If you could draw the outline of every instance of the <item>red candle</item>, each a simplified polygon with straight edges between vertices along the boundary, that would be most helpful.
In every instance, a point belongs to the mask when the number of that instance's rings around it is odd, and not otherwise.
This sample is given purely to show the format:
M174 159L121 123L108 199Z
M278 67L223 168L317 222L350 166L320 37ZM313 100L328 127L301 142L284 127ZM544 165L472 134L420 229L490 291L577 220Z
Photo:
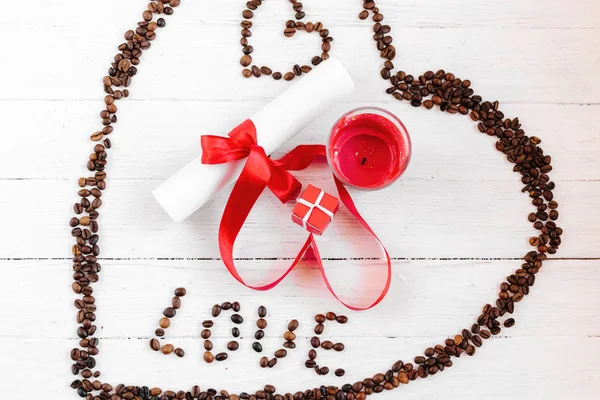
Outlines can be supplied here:
M377 108L367 107L351 111L340 118L333 127L328 143L327 150L328 161L338 179L348 185L361 189L372 190L382 188L390 184L404 172L409 162L411 153L411 144L407 130L399 119L385 110Z

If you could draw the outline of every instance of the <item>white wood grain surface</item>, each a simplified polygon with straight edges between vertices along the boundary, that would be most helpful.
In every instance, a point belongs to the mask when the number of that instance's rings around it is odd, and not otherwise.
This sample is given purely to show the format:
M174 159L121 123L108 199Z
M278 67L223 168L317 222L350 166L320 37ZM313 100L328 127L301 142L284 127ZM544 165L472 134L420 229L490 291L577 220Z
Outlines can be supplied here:
M248 291L230 277L218 259L216 232L227 193L223 193L183 224L173 224L149 195L152 189L197 154L199 133L225 132L283 90L286 84L268 79L245 80L240 76L239 19L245 0L211 2L185 0L144 57L129 100L120 102L101 217L103 270L96 289L101 350L98 361L104 381L177 388L194 385L249 392L274 381L280 391L293 391L322 384L340 385L386 369L398 358L407 360L474 322L482 305L495 299L499 283L518 266L534 231L525 218L532 208L511 165L493 148L493 140L478 133L470 120L410 107L386 96L369 22L357 20L361 1L303 0L308 20L324 22L335 38L332 54L345 62L357 82L357 91L299 134L282 152L300 143L321 143L332 122L344 111L362 105L380 105L398 114L411 132L414 148L413 162L401 181L381 192L355 194L358 206L386 244L395 262L391 292L379 307L364 313L346 312L327 292L316 270L306 266L293 272L281 286L266 294ZM541 271L530 296L517 306L517 326L486 342L473 359L460 359L444 373L376 397L380 398L597 399L600 388L597 360L600 356L600 255L599 240L600 150L600 3L586 0L541 0L489 2L462 0L377 0L394 34L399 55L394 64L413 74L440 67L472 80L474 89L486 99L499 100L507 116L519 116L527 133L541 137L544 150L552 156L564 237L560 251ZM76 343L70 259L71 240L67 224L90 147L88 137L98 126L103 94L100 81L125 31L136 23L147 1L129 0L79 1L27 0L12 3L0 16L0 116L2 135L0 148L0 378L4 398L30 399L36 382L48 399L77 398L68 386L71 381L68 352ZM288 220L288 210L266 193L252 213L236 249L239 270L253 282L265 281L295 254L304 234ZM364 234L355 231L343 214L319 241L331 281L346 299L357 300L378 290L377 283L358 289L366 273L379 273L374 263L348 259L377 256ZM288 1L269 0L257 12L252 40L255 62L283 69L310 59L319 44L315 37L299 34L289 40L282 36L284 22L292 16ZM235 299L243 304L242 348L225 363L209 366L201 362L200 324L213 303ZM347 344L345 353L318 355L328 366L347 368L347 378L319 377L303 367L314 314L331 310L349 315L347 327L327 326L325 335ZM262 303L270 309L265 350L274 352L289 319L300 320L298 347L272 371L260 370L250 339L256 307ZM184 360L149 352L147 342L177 286L189 289L167 338L187 351ZM324 167L299 173L300 179L331 189ZM222 319L214 330L215 346L224 348L229 327Z

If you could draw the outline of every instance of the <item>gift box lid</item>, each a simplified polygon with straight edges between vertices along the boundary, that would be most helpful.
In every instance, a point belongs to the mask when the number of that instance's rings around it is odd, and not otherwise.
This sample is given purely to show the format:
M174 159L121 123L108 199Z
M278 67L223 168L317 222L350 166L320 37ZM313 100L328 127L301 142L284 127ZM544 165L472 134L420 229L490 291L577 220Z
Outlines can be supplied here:
M300 198L301 198L308 202L322 207L328 210L334 214L338 211L339 207L339 200L333 196L314 186L309 184L302 194ZM323 192L323 195L318 204L316 204L319 197Z

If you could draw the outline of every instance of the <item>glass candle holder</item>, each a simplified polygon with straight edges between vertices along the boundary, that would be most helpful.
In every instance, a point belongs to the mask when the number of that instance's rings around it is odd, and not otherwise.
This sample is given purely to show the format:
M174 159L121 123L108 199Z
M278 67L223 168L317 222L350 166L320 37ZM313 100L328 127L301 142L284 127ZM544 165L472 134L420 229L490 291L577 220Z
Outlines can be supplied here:
M411 155L411 144L408 132L402 122L393 114L383 109L375 107L362 107L351 111L343 115L334 125L327 141L327 159L336 177L346 185L363 190L375 190L383 188L389 185L401 176L408 166Z

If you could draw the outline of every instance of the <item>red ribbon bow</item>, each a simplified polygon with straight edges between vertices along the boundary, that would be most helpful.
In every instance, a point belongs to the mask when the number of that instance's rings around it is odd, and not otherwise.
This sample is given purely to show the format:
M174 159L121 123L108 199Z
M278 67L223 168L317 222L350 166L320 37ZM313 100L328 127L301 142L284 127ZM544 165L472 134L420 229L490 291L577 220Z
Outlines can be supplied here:
M333 176L341 201L362 226L372 235L385 254L387 262L387 276L386 283L380 295L370 306L362 308L353 306L342 301L335 293L326 275L313 234L311 233L295 259L283 275L271 283L260 286L248 285L239 274L233 261L233 249L235 241L252 208L267 186L283 204L296 199L302 187L301 183L287 171L298 171L307 168L317 156L326 156L325 145L300 145L279 160L273 160L268 157L262 147L258 145L255 125L248 119L229 133L229 137L206 135L201 136L201 144L203 151L202 164L220 164L247 158L246 163L231 193L224 211L219 230L219 245L222 258L226 267L233 277L248 288L261 291L270 290L279 284L295 267L311 247L326 285L335 298L348 308L357 311L370 309L382 301L389 289L391 281L391 259L382 243L358 211L347 189L337 178Z

